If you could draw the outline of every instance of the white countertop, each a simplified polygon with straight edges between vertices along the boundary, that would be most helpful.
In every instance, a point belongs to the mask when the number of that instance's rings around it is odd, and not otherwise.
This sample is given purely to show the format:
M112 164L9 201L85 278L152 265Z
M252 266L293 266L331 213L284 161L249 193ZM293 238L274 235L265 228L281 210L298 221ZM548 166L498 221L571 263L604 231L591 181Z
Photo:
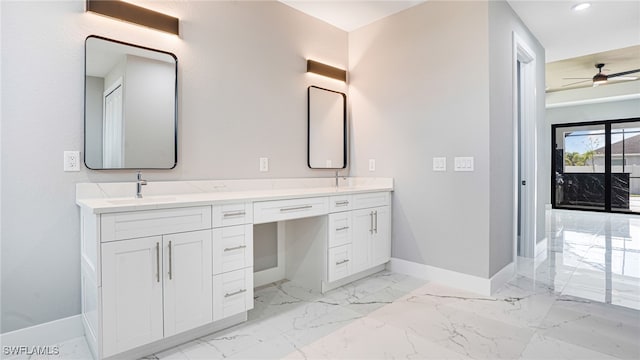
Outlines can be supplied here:
M149 182L142 190L143 198L139 199L135 197L136 182L118 183L81 183L76 185L76 204L96 214L194 206L243 201L256 201L279 200L310 197L329 196L380 191L393 191L393 178L340 178L340 185L335 187L335 178L302 178L300 179L240 180L185 181Z

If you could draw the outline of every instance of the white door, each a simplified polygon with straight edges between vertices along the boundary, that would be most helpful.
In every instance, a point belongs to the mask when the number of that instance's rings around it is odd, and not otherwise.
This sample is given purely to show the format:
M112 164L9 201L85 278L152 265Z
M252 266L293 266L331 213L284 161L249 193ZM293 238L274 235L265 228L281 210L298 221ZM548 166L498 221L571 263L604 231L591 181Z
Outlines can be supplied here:
M103 168L122 168L124 164L124 146L123 101L123 88L121 83L117 83L113 89L108 89L104 95L103 137Z
M374 230L371 242L372 250L372 262L371 266L376 266L388 262L390 259L391 252L390 229L390 211L388 206L385 206L374 209Z
M212 322L212 230L207 230L168 235L163 236L164 268L164 323L165 336L169 336Z
M102 245L103 341L103 357L105 357L161 339L163 335L163 314L161 265L162 249L162 238L158 236L111 242Z
M353 274L367 269L371 266L371 237L373 233L373 209L354 210L352 219L353 223L352 252L352 261L351 270Z

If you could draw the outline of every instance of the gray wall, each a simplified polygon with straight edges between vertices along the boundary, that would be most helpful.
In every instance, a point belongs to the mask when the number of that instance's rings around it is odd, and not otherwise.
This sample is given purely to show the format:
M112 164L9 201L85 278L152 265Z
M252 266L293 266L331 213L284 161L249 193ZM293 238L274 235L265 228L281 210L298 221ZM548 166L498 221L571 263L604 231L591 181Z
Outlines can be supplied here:
M489 82L489 67L488 4L484 2L453 2L430 1L349 33L350 85L352 123L352 174L359 176L394 176L392 252L393 257L487 278L489 274ZM475 156L475 172L453 172L453 156ZM447 172L432 172L432 157L447 156ZM368 159L377 159L375 174L368 171Z
M175 159L175 67L174 63L144 58L138 56L126 55L126 64L123 107L125 107L124 115L125 139L124 149L125 159L124 167L133 168L168 168L173 166Z
M514 184L517 180L513 178L514 148L514 129L513 112L515 99L513 95L513 35L514 31L528 45L535 54L536 60L536 84L537 94L542 94L545 87L545 65L544 48L530 32L507 3L502 1L489 1L489 42L490 102L491 106L490 111L490 206L490 262L489 277L513 261L513 215L516 210L513 205L514 197ZM536 235L538 241L545 238L544 198L538 189ZM536 121L537 139L544 130L544 112L545 100L544 96L536 96ZM542 173L538 172L537 185L539 189L547 183ZM536 157L540 158L542 149L538 145ZM531 140L535 142L534 134L530 134Z
M513 260L513 210L512 31L516 31L530 43L537 56L537 89L544 89L544 50L505 2L486 2L427 2L350 33L349 38L350 86L352 125L352 173L358 176L391 176L395 178L392 256L399 258L481 277L488 278ZM475 172L453 172L453 158L457 156L475 156ZM447 172L432 172L432 157L447 156ZM538 96L536 129L543 129L544 98ZM538 235L544 237L544 205L538 205ZM377 158L377 172L368 172L368 159Z
M181 37L174 36L84 12L84 1L2 2L1 7L2 85L1 194L2 219L1 270L2 333L78 314L80 310L79 212L74 203L76 182L129 181L136 179L133 171L97 171L63 172L63 151L83 149L84 41L87 35L94 34L172 52L179 58L179 163L175 170L143 172L147 180L169 180L330 176L332 172L311 170L306 167L306 87L312 84L346 92L346 85L306 74L306 57L347 68L347 34L277 2L206 2L158 1L148 6L181 18ZM260 174L258 159L262 156L270 157L270 172Z
M88 76L86 78L86 90L87 94L86 99L86 131L88 140L86 144L87 148L86 151L91 157L86 159L87 163L102 166L102 160L103 110L104 78Z

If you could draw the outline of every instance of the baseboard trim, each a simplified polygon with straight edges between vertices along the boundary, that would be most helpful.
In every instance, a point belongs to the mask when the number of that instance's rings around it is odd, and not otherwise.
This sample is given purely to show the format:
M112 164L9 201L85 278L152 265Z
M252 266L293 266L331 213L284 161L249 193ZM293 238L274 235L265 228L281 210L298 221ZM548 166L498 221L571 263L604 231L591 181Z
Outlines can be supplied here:
M455 288L476 293L482 295L489 296L512 278L515 274L515 266L513 262L504 267L489 279L440 268L396 258L392 258L387 267L391 271L405 274L426 280L431 281Z
M53 345L74 338L84 336L84 328L82 322L82 317L80 314L69 317L5 333L0 335L0 343L4 346L25 346L29 347L38 346L46 346Z
M511 262L505 266L495 274L489 279L490 283L490 294L492 294L502 287L516 275L516 266L515 262Z

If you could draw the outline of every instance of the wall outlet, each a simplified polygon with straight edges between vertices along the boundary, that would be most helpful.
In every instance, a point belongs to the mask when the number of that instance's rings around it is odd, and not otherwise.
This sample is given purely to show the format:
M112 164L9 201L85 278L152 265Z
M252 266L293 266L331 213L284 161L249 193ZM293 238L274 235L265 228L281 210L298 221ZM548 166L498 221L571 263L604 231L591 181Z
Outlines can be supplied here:
M434 157L433 160L433 171L438 171L442 172L446 171L446 157Z
M261 157L260 160L260 164L259 168L260 172L268 172L269 168L269 163L268 158L264 157Z
M472 157L455 157L454 160L454 171L467 171L469 172L474 171L474 158Z
M64 164L63 169L65 172L80 171L80 152L78 151L64 151Z
M369 171L375 171L376 167L376 160L374 159L369 159Z

